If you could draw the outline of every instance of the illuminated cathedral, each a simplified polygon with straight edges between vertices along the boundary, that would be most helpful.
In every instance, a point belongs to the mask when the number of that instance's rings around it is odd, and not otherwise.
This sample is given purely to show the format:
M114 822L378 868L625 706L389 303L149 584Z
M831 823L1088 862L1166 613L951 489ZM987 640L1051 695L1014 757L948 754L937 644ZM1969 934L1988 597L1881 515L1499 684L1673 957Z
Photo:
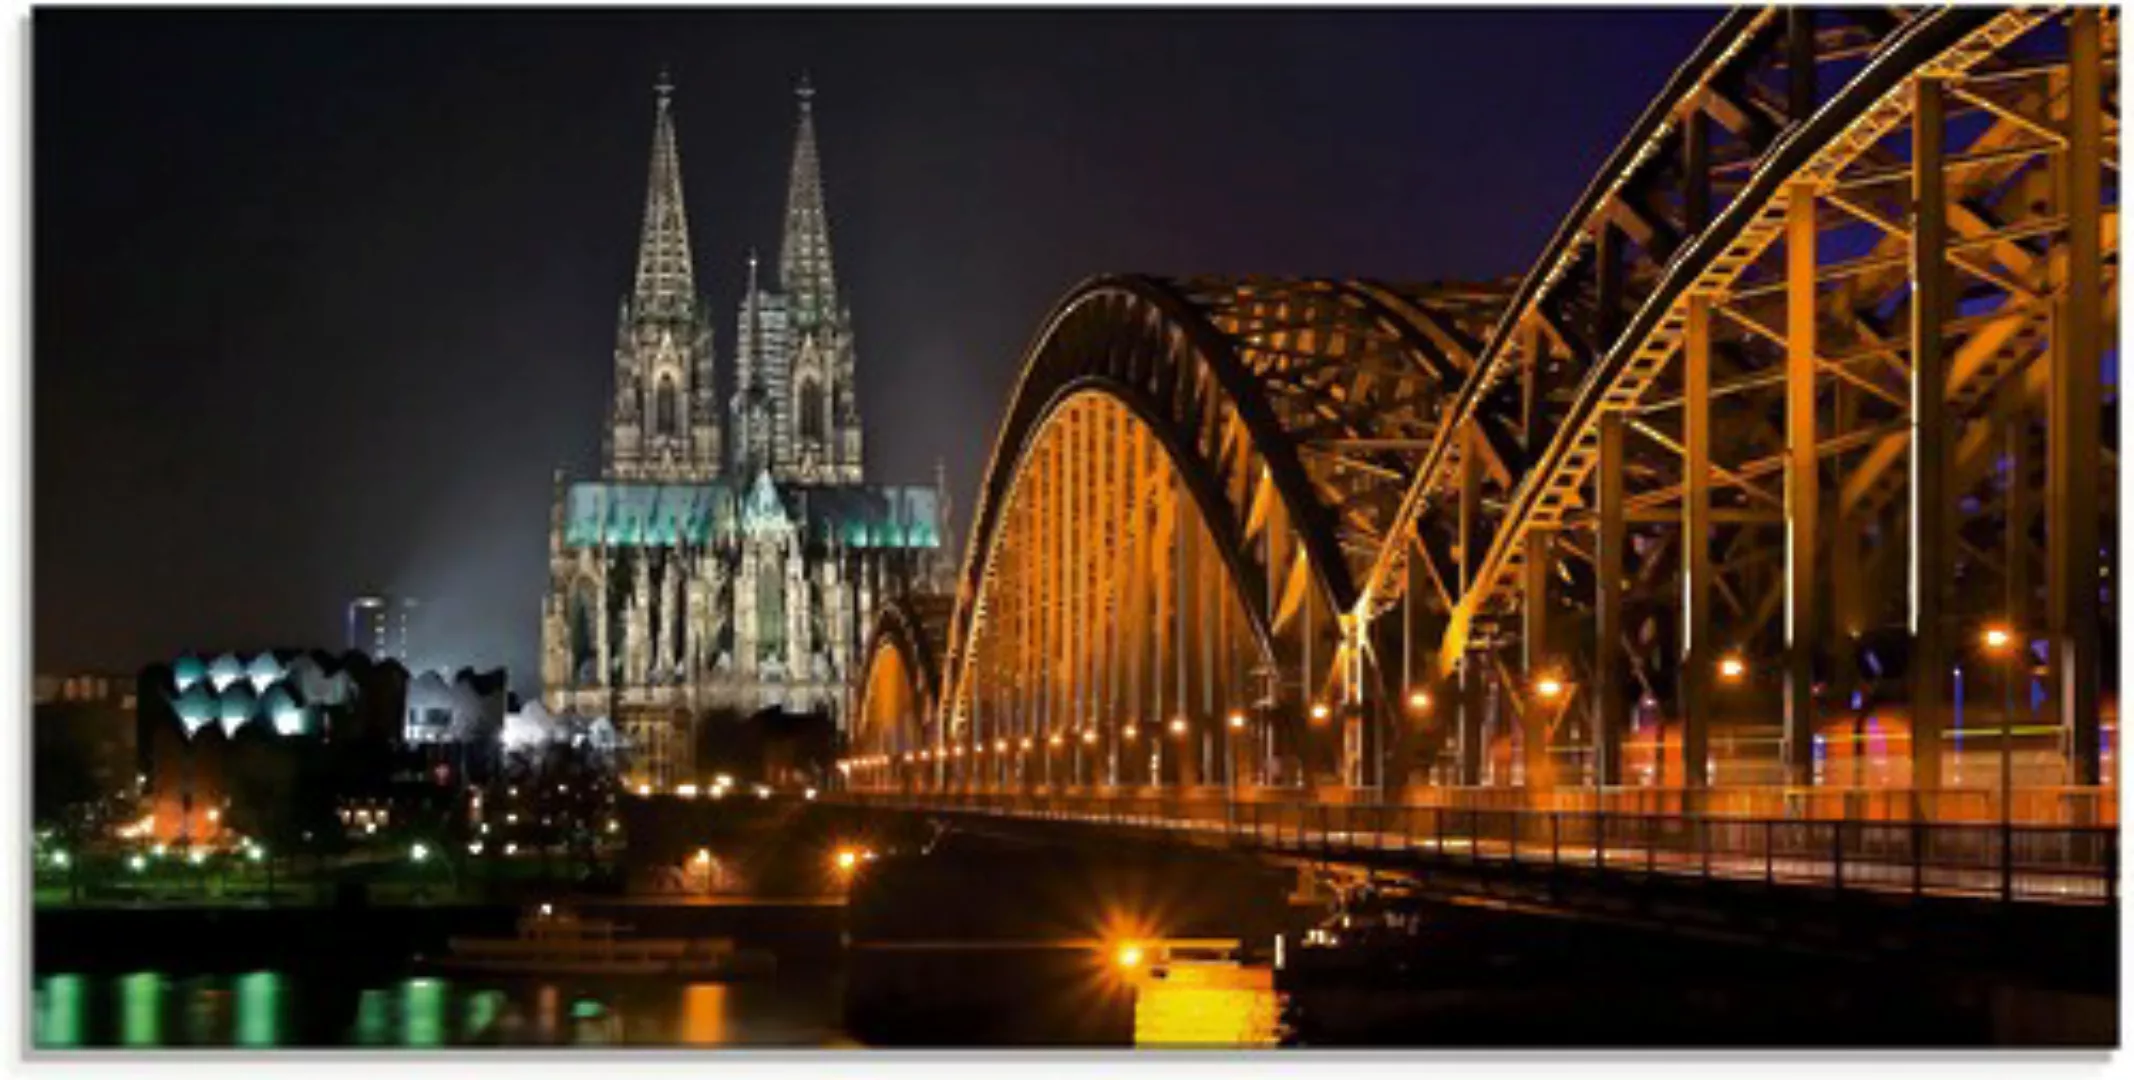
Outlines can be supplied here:
M556 478L549 539L550 587L543 605L542 684L548 709L613 717L631 750L630 784L693 783L694 732L706 719L774 709L832 716L841 727L849 707L847 674L862 661L874 611L888 596L943 587L952 577L946 502L938 472L932 485L881 485L865 481L852 323L834 274L810 87L802 84L782 239L774 274L764 274L750 252L737 316L732 393L720 408L713 316L696 285L669 82L662 77L658 90L650 175L633 288L620 309L602 475L596 479Z

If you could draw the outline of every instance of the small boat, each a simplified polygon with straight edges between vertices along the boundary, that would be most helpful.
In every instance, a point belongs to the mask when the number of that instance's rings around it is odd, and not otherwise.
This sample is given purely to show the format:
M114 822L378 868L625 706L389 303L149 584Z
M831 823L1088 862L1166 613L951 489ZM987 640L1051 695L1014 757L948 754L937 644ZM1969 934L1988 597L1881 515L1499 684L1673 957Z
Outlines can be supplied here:
M714 979L769 975L776 971L775 957L766 951L738 949L731 938L636 938L625 936L626 928L611 920L585 918L544 904L519 919L515 938L454 937L448 940L448 953L437 961L439 967L453 970L501 974L558 974L600 976L667 976Z

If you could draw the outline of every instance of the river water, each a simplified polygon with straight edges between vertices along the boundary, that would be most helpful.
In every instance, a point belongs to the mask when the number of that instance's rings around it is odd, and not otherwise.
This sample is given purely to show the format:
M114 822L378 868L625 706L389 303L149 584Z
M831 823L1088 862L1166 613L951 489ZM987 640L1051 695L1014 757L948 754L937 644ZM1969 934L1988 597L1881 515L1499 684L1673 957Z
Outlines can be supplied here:
M35 979L34 1044L39 1049L180 1047L269 1048L281 1047L430 1048L482 1045L842 1048L862 1045L846 1031L842 975L782 972L773 979L727 983L624 980L406 977L345 980L314 974L261 970L230 974L183 976L153 970L118 974L53 973ZM1137 989L1131 1035L1115 1045L1273 1045L1279 1004L1261 980L1172 979ZM1037 1013L1056 1012L1064 1025L1075 1001L1030 1002ZM993 1042L986 1032L968 1032L969 1043Z

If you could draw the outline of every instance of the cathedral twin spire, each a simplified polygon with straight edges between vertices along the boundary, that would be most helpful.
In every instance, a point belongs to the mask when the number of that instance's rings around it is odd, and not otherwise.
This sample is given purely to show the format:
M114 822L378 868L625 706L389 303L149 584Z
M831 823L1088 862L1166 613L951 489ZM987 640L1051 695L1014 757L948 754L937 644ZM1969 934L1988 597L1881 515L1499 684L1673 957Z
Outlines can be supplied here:
M813 88L804 75L796 92L799 102L799 119L790 174L779 270L781 286L791 298L795 327L809 328L836 317L837 302L828 228L812 110Z
M728 419L729 446L721 445L714 399L710 333L696 293L672 104L673 86L663 71L659 80L651 163L634 287L617 348L617 404L610 432L610 472L622 478L694 482L710 479L722 470L745 474L768 471L775 480L814 483L859 483L861 445L849 321L836 287L813 111L814 90L804 77L797 89L798 114L775 291L759 288L753 251L734 350L737 384ZM689 419L677 425L675 390L687 403Z
M657 108L647 196L635 278L634 303L639 317L673 317L686 314L693 307L696 296L678 150L671 108L672 84L664 70L656 84Z

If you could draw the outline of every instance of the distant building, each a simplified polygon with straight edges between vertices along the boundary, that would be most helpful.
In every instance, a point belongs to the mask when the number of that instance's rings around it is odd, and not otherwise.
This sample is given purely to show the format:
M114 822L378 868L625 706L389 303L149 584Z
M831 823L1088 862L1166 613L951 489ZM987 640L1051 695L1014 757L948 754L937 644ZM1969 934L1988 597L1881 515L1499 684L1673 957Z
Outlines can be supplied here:
M75 803L134 793L136 787L137 744L134 720L135 692L131 678L98 673L46 674L34 676L32 784L58 803ZM40 809L59 809L39 798Z
M155 839L215 843L221 836L236 774L319 777L321 762L363 759L378 762L371 775L348 777L359 788L387 788L393 759L443 744L464 743L488 750L499 745L508 704L503 670L411 676L396 659L374 660L365 651L271 650L249 655L186 656L142 670L137 681L135 722L138 762Z
M418 598L369 593L351 600L347 607L345 646L349 650L362 652L377 661L394 660L405 666L412 664L421 623L422 603Z

